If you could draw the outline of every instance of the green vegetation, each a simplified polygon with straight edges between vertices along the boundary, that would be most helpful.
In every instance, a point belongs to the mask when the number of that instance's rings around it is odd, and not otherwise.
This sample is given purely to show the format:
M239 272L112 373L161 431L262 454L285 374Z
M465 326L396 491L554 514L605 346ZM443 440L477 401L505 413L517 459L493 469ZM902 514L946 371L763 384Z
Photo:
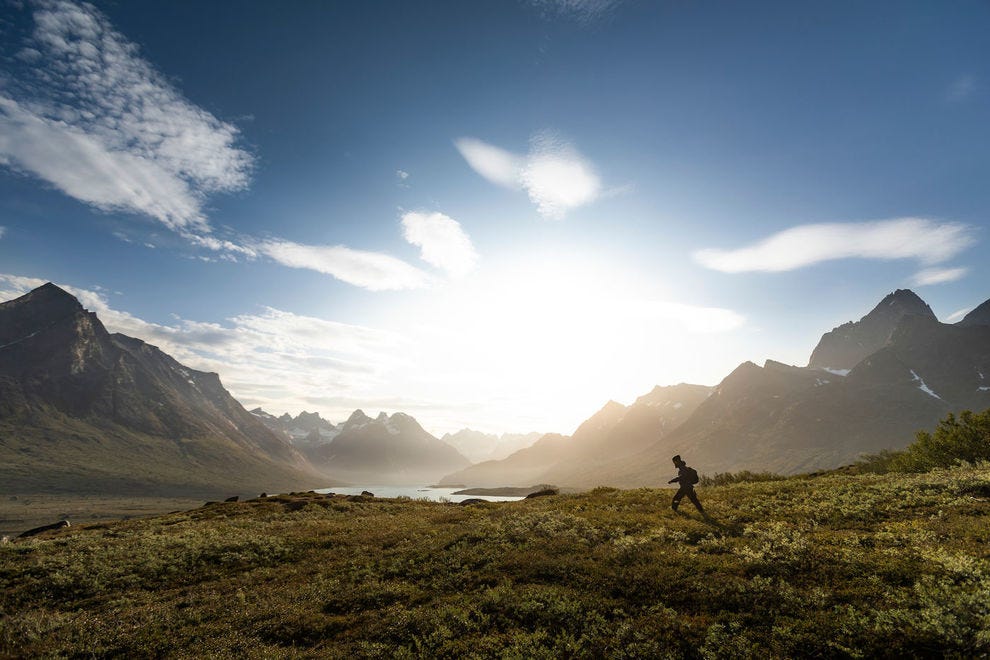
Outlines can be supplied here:
M600 488L585 494L470 506L412 501L330 498L310 493L210 506L162 517L67 529L51 535L0 546L0 656L373 657L848 657L975 656L990 653L990 463L916 474L845 474L737 483L699 491L714 521L669 511L669 490Z
M857 467L860 471L877 473L896 472L924 472L937 468L949 467L962 463L972 463L990 460L990 409L981 413L962 411L958 417L951 413L939 423L934 433L919 431L914 442L903 451L895 452L890 451L867 457Z
M765 481L777 481L784 480L785 476L770 472L753 472L746 470L736 472L715 473L714 475L703 475L700 480L700 486L708 487L713 486L719 486L737 483Z

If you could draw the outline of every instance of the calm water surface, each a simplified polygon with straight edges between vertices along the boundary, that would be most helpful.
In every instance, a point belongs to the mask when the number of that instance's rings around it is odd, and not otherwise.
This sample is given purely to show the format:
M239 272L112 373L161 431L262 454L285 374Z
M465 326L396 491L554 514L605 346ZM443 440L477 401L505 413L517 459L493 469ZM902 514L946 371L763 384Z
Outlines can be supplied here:
M357 495L366 490L372 492L376 497L389 498L404 496L413 499L422 499L432 501L448 501L456 503L469 498L476 498L491 501L514 501L524 499L521 497L513 496L454 495L453 493L462 488L437 488L425 486L399 486L372 485L368 486L335 487L315 490L319 493L333 493L349 495Z

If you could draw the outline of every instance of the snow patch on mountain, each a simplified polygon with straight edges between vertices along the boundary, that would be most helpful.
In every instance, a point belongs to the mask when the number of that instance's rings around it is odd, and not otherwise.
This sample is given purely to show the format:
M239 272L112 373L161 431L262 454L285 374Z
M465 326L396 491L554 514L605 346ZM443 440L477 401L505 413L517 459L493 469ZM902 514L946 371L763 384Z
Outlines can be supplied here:
M942 398L938 395L927 386L922 378L912 369L910 372L914 381L918 382L920 384L918 386L920 390L929 395L937 399L941 399Z

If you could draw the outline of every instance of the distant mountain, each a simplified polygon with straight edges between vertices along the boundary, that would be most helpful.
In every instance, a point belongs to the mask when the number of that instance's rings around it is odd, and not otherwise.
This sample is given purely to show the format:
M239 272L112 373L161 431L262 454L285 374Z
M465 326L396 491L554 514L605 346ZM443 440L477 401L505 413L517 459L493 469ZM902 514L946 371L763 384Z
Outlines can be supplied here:
M133 337L108 333L94 313L86 311L72 295L49 283L19 298L0 304L0 488L5 492L51 492L211 494L299 488L321 483L303 456L246 410L223 388L217 375L188 368L153 346Z
M638 453L680 425L710 394L712 388L696 385L681 384L667 387L657 387L627 407L612 401L579 426L571 437L552 434L545 435L529 448L518 451L502 460L484 462L445 476L441 483L462 483L469 486L485 487L527 485L534 483L551 483L581 486L591 479L601 464Z
M823 336L811 356L808 366L834 370L850 369L866 357L886 345L902 318L906 316L917 316L931 320L937 320L931 309L923 300L910 290L897 290L887 296L870 312L857 322L849 322L835 328Z
M499 460L521 449L530 446L544 434L539 433L517 434L504 433L500 435L488 434L466 428L452 434L450 433L444 435L441 440L452 446L472 462L479 462L487 460Z
M355 482L369 484L401 484L432 483L448 472L466 467L471 462L453 447L425 431L412 416L402 413L396 413L390 416L383 412L377 418L370 418L362 410L356 410L339 428L338 433L331 442L316 447L309 452L310 459L317 468Z
M271 430L305 452L319 445L329 443L339 433L339 429L332 423L324 419L316 412L311 413L304 411L294 418L286 413L278 418L259 407L249 411Z

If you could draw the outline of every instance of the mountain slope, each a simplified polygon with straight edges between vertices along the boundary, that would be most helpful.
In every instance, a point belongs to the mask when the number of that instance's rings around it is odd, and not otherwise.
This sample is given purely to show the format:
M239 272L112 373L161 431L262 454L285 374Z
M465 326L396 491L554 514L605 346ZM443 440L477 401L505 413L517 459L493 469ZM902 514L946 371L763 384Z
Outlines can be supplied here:
M5 492L27 489L106 492L217 493L237 489L247 492L320 483L305 458L251 415L223 388L217 375L187 368L153 346L135 338L108 333L94 313L87 312L74 297L51 283L0 306L0 481Z

